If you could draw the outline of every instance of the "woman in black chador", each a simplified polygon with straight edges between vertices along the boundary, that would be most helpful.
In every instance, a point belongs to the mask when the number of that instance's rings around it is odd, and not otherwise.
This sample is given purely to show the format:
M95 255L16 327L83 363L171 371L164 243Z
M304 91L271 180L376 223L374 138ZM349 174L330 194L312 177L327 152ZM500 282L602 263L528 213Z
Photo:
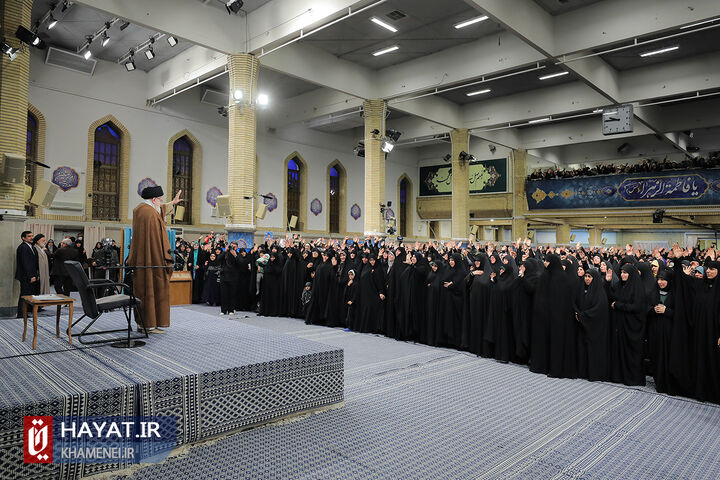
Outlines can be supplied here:
M457 253L453 253L448 260L448 266L443 277L442 287L440 291L440 299L439 318L440 316L439 345L444 346L453 347L457 348L461 346L462 334L462 321L465 286L463 281L465 277L466 273L461 255Z
M367 257L369 262L364 266L360 275L360 306L357 331L376 333L380 331L384 324L384 303L386 295L385 287L386 283L384 270L376 258L375 254L371 254Z
M517 278L516 273L517 269L514 259L508 254L502 260L499 274L493 278L494 284L490 293L489 312L490 320L488 329L484 331L484 339L493 345L493 353L496 360L506 363L515 358L514 353L515 347L513 329L513 307L512 300Z
M467 297L466 320L468 324L468 345L469 351L478 355L483 355L483 326L485 318L489 312L489 308L491 289L491 267L489 257L484 253L477 253L474 257L474 269L467 275L465 280L468 291Z
M217 254L213 252L205 263L205 274L203 292L202 298L207 304L215 306L220 304L221 298L219 284L219 275L221 264Z
M326 315L328 298L331 287L331 283L336 281L333 269L329 259L329 252L323 251L321 258L321 262L317 265L318 259L312 258L313 267L309 267L315 269L312 284L312 297L307 311L306 322L308 324L325 325L327 320Z
M657 392L673 394L675 390L669 370L670 364L670 349L673 325L673 319L675 308L675 296L673 286L673 271L665 267L661 267L657 275L658 293L653 299L654 305L648 319L648 349Z
M236 304L237 300L237 284L239 280L240 265L239 258L235 245L231 245L220 257L220 262L221 266L220 275L221 309L221 314L232 314L237 308Z
M296 248L291 247L286 250L286 260L284 264L281 276L282 295L281 298L283 315L295 318L302 318L302 310L301 297L304 286L304 269L299 266L300 255Z
M576 318L580 325L578 352L578 373L580 377L593 381L605 380L608 375L607 355L608 351L607 341L608 337L609 314L607 297L599 270L591 268L583 276L583 287L578 293L575 300L575 311Z
M528 258L521 264L522 275L516 285L515 289L513 315L513 329L515 337L515 353L517 361L524 364L529 361L530 349L530 341L532 333L533 311L534 297L541 277L544 271L544 265L538 258Z
M347 328L351 328L356 323L355 319L356 313L358 310L358 305L359 291L358 284L355 279L355 271L351 269L347 272L348 280L344 289L343 299L344 301L344 326Z
M409 262L401 276L400 283L406 285L400 292L403 301L402 314L396 325L396 338L402 340L414 339L420 341L425 338L427 322L426 318L427 300L427 280L430 269L427 261L420 251L409 257Z
M439 313L440 299L440 291L443 287L443 271L439 261L432 260L429 262L430 268L427 279L426 298L427 302L425 336L420 341L428 345L433 346L438 345L438 332L440 325Z
M645 297L645 291L637 268L632 263L626 263L621 268L619 288L613 289L610 300L612 333L610 337L611 347L611 381L629 385L645 385L645 378L643 366L643 341L648 302Z

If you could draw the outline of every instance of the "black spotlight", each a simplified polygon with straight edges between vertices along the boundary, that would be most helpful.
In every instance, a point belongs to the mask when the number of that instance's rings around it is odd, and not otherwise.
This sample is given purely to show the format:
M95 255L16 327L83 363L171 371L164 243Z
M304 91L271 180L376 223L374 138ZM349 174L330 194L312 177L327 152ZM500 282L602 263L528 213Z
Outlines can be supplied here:
M21 25L19 25L15 35L22 42L35 47L39 49L44 49L46 46L45 42L43 41L34 33Z
M665 211L662 209L657 209L653 214L653 223L663 223L663 220Z
M365 157L365 147L363 142L359 142L357 146L355 147L353 151L355 155L361 157Z
M462 151L461 151L458 157L460 161L464 161L471 162L475 160L475 157L471 154L466 153L468 152Z
M443 157L443 161L448 162L450 162L452 157L451 154L447 154Z
M370 133L373 135L379 135L380 131L377 129L373 129Z
M237 14L241 9L243 5L243 1L241 0L228 0L225 5L227 10L228 14L232 15L233 14Z
M401 136L401 132L396 131L391 129L387 129L389 130L386 130L386 137L390 138L393 142L397 142L400 136Z

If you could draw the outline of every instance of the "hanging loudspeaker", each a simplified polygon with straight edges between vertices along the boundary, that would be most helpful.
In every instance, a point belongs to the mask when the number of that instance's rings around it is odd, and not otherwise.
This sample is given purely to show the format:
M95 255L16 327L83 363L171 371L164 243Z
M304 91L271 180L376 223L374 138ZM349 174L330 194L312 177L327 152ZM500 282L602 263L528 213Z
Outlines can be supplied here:
M267 212L267 205L263 203L261 203L258 207L255 214L256 218L260 219L264 219L265 216Z
M576 235L575 234L571 234L570 237L570 242L574 242L576 238Z
M294 215L292 215L289 222L289 227L293 229L296 228L298 220L298 217Z
M28 204L30 199L32 196L32 188L31 186L26 184L24 187L24 200L26 204Z
M535 235L535 231L533 230L529 230L527 233L527 238L531 240L533 239Z
M478 225L472 225L470 228L470 232L473 236L477 237L477 234L479 229Z
M34 205L46 208L50 207L59 189L58 186L46 180L43 179L38 181L38 185L35 190L34 194L30 200L30 203Z
M219 217L231 217L231 199L230 195L222 195L218 196L216 201L217 215Z
M175 209L175 221L180 221L180 222L184 220L185 208L184 206L178 205Z
M3 154L3 164L2 181L6 184L25 184L25 175L26 161L24 156L9 154L5 154Z
M603 237L601 240L601 244L605 245L607 242L607 238Z

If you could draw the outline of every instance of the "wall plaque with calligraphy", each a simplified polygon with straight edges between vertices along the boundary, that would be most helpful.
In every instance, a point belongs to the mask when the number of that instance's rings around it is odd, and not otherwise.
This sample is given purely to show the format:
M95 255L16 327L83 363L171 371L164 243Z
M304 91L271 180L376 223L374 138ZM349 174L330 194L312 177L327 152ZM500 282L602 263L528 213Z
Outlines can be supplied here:
M497 159L476 161L469 163L469 194L502 193L507 192L508 178L507 159ZM420 196L452 195L452 168L450 164L420 167Z
M528 205L531 210L546 209L602 208L648 206L716 205L720 203L720 169L696 170L681 170L652 173L609 175L563 179L539 180L530 180L526 182L526 192Z

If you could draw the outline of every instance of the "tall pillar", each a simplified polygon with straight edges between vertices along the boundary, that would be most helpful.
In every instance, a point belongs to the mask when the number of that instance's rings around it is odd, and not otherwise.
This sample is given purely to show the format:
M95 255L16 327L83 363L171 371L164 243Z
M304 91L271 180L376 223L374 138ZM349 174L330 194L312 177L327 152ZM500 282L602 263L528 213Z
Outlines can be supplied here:
M512 224L513 236L513 240L519 238L523 239L527 237L527 220L525 216L527 211L526 184L526 168L527 150L513 150L512 155L513 187L513 219Z
M385 222L380 210L380 204L385 202L385 153L381 150L382 138L385 134L385 118L388 104L382 99L365 100L363 104L365 123L365 173L364 230L365 235L384 235L385 229ZM372 134L373 130L377 130L380 134Z
M255 229L253 206L257 199L255 190L257 177L256 156L256 110L257 82L260 64L258 59L252 54L239 53L228 56L229 81L229 106L228 117L229 127L228 150L228 188L232 203L230 223L227 227L229 231L250 233L250 239ZM236 101L233 94L237 90L242 91L242 99ZM236 239L236 235L230 237Z
M602 237L602 229L598 227L594 227L589 229L589 244L591 247L596 246L600 246Z
M466 129L453 129L450 133L452 148L452 202L451 217L452 221L451 234L453 240L459 240L466 241L468 237L469 215L469 162L465 160L461 161L458 157L463 150L468 154L469 144L469 131Z
M571 230L570 225L566 224L561 224L556 226L556 244L563 245L568 245L570 241L570 235Z
M4 169L2 153L25 156L28 106L28 93L31 47L25 46L12 61L4 53L0 61L0 170ZM7 274L0 276L0 315L13 315L17 306L19 290L14 279L15 263L15 249L21 241L20 236L25 218L23 185L7 185L0 183L0 213L3 217L2 226L0 230L0 268ZM5 40L12 48L21 48L21 42L15 38L14 33L19 25L31 29L31 20L32 0L0 1L0 22L5 32Z

